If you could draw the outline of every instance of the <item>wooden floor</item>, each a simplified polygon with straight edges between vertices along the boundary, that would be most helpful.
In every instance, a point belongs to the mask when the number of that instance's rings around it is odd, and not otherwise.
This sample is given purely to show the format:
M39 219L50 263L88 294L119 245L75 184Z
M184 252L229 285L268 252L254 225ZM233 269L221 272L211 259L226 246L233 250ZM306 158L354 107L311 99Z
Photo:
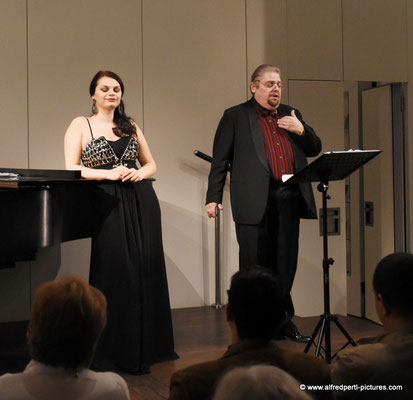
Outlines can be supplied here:
M172 311L175 340L175 349L180 357L178 360L161 363L153 365L150 374L137 376L123 374L124 378L128 384L132 400L150 400L167 399L169 391L169 380L174 371L199 362L216 359L223 354L230 343L230 332L225 320L225 313L223 309L216 310L209 307L178 309ZM354 317L339 316L339 322L355 341L365 337L380 335L385 330L380 326L367 320ZM307 335L311 335L320 317L309 317L303 318L295 317L294 321L301 332ZM333 354L345 344L347 340L334 324L331 324L331 341ZM287 341L279 341L281 346L302 351L306 345ZM313 349L309 354L315 354Z

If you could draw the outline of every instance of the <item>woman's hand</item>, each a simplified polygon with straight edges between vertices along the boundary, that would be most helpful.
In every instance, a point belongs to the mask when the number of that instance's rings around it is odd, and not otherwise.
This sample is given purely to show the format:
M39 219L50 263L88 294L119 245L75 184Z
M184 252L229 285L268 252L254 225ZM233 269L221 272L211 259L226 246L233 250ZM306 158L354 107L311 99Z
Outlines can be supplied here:
M142 171L132 168L126 168L125 167L126 171L122 172L122 178L121 176L122 182L130 181L133 182L137 182L141 181L146 178L145 177Z
M123 166L119 166L110 170L107 170L106 179L111 180L113 181L122 179L123 181L123 178L128 171L129 170L127 167Z

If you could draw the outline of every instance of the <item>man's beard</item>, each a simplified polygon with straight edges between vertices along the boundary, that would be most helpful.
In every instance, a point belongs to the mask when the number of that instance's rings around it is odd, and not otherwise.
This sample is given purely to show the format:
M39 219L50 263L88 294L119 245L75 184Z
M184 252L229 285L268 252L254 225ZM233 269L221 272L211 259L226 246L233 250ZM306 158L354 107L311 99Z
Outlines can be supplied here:
M273 107L278 107L278 106L280 103L280 96L276 97L276 98L270 95L267 100L268 104L272 106Z

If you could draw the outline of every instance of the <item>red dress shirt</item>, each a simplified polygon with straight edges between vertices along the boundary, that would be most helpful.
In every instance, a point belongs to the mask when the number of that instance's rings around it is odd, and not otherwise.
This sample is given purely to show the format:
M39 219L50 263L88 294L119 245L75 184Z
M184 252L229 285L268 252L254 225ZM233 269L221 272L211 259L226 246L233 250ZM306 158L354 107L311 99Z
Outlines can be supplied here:
M283 174L294 174L294 156L288 132L278 126L277 121L280 117L276 110L267 110L255 101L256 110L261 129L261 132L264 143L267 161L274 181L281 182Z

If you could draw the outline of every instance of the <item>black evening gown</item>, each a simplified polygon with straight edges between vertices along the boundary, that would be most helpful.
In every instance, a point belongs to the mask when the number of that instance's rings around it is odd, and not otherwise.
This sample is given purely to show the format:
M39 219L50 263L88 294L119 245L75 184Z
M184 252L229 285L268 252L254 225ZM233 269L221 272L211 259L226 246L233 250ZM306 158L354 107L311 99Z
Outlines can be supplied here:
M150 179L136 183L116 181L98 183L95 189L94 208L95 230L92 240L92 249L90 271L90 284L101 290L106 297L108 306L107 324L97 347L92 369L122 371L134 374L148 373L151 364L158 362L177 358L174 348L173 334L168 289L162 241L160 206ZM102 137L94 139L91 130L92 140L82 152L82 159L85 165L95 168L112 168L120 163L135 168L139 145L133 137L125 137L113 142L109 141Z

